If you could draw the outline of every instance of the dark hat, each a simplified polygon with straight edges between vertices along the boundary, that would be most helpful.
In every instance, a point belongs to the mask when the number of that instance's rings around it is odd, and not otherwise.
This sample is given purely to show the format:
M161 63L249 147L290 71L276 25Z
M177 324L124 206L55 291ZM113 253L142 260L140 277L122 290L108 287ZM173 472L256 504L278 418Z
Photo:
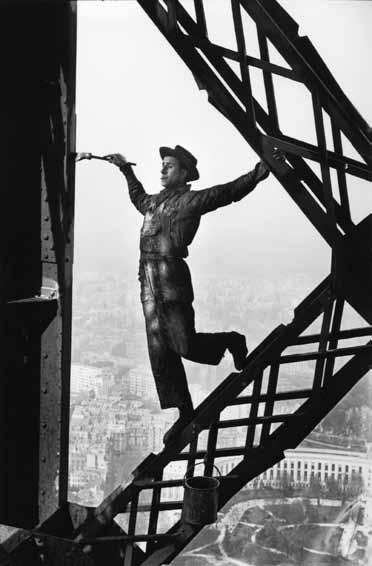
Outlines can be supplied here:
M187 150L180 145L176 145L174 149L167 147L160 147L159 150L161 158L164 159L164 157L169 156L176 157L179 161L182 166L188 171L187 181L194 181L199 179L199 173L196 167L197 163L197 159Z

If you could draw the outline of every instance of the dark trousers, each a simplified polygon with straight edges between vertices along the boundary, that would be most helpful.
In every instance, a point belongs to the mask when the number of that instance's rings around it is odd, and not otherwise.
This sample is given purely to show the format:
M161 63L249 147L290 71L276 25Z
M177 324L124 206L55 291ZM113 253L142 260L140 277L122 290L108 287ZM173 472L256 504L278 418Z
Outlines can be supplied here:
M228 344L230 333L196 333L194 311L192 306L193 294L191 278L187 264L182 259L168 258L145 259L140 260L139 277L141 288L141 298L145 320L150 361L162 409L186 406L191 400L184 368L181 358L185 358L195 362L216 365L221 361Z
M157 301L153 296L142 303L146 324L149 356L159 398L162 409L174 407L181 407L191 400L184 368L181 357L200 363L216 365L221 361L227 346L228 333L195 333L194 310L191 304L179 302L165 302Z

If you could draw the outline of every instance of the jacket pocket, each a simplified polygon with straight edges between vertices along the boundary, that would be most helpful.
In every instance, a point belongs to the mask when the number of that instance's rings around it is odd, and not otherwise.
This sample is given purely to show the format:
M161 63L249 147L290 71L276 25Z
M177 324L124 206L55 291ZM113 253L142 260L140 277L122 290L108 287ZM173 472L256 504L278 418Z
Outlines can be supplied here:
M141 236L145 237L148 236L153 236L159 233L161 229L161 224L158 218L153 215L147 213L145 216L143 224L141 230Z

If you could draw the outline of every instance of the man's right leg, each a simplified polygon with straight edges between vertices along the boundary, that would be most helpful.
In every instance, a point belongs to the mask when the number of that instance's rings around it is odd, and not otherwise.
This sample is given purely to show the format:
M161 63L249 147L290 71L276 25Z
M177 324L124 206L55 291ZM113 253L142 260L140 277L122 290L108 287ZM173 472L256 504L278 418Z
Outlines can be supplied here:
M164 315L158 310L162 309L153 300L143 301L143 309L145 316L149 356L161 407L162 409L173 408L179 408L179 418L165 434L163 440L164 444L174 441L178 435L191 419L193 415L193 406L191 396L189 391L185 372L180 355L169 347L166 330L164 327Z
M163 409L178 407L181 413L184 409L189 410L192 405L191 397L189 391L185 372L180 355L175 351L169 347L167 333L162 322L162 317L155 300L148 299L142 303L145 318L149 357L161 407Z

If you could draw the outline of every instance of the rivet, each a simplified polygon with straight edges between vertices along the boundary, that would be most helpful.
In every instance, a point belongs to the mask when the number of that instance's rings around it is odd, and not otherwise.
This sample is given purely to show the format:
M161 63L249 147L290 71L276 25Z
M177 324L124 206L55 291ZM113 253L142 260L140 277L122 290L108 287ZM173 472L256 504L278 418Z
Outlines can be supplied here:
M43 388L43 392L45 395L48 391L48 390L45 386L45 388Z
M46 457L42 457L41 460L44 464L46 461Z
M49 221L49 216L45 216L44 219L44 221L47 221L45 222Z
M42 426L43 429L46 429L47 427L47 423L43 423Z
M44 359L47 359L48 358L48 354L46 353L43 355Z
M49 239L49 235L44 235L44 240L48 240Z

